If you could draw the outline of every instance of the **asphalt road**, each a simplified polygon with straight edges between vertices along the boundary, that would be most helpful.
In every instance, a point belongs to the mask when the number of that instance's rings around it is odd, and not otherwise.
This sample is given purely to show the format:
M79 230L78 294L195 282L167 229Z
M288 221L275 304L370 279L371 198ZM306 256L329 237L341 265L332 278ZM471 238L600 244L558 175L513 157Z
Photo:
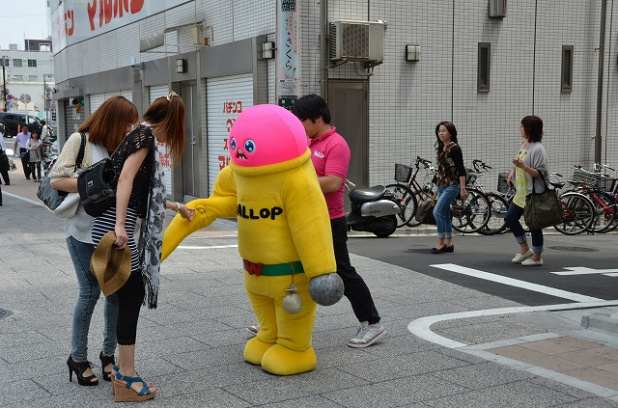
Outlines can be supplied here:
M436 243L436 236L393 236L383 239L368 236L356 237L351 236L348 243L350 252L413 270L417 272L527 305L534 306L567 303L571 301L582 301L588 297L604 300L618 300L618 262L617 251L618 237L617 233L588 235L566 236L549 230L545 235L544 265L539 267L527 267L512 263L511 260L518 248L512 235L482 236L474 234L454 237L455 252L451 254L433 254L429 251Z

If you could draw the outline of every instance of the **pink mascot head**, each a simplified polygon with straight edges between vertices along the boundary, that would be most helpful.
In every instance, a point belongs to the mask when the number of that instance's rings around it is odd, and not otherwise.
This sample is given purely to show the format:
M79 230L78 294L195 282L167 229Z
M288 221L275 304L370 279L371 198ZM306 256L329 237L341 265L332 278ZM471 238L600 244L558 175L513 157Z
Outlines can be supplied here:
M299 119L286 109L276 105L264 104L251 107L243 111L234 122L229 136L228 145L232 162L236 165L244 167L254 167L285 162L302 156L307 150L307 139L305 130Z

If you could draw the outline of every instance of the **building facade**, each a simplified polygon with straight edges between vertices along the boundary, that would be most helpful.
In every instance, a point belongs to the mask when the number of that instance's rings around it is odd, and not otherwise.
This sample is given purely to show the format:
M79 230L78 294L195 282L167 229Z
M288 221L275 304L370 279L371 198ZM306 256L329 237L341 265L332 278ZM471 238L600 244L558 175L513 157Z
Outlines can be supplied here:
M53 96L59 106L59 138L66 137L109 96L120 93L133 101L142 112L154 98L176 91L186 102L187 147L181 163L168 163L167 176L168 192L177 200L208 195L218 172L230 162L225 141L235 118L246 107L260 103L278 103L288 107L299 96L316 92L327 99L333 111L332 123L348 141L353 152L349 178L358 185L389 184L393 179L394 163L412 163L417 155L434 160L435 125L445 119L455 123L467 166L478 157L494 168L483 182L489 189L496 185L498 173L512 168L511 161L521 142L519 124L522 117L532 114L542 117L546 126L543 142L550 158L550 170L569 175L575 163L590 167L595 160L617 166L618 137L613 130L616 122L616 47L618 10L612 0L570 1L554 0L523 0L506 4L506 0L470 0L464 3L451 0L267 0L237 1L191 0L109 2L98 0L51 0L56 90Z
M26 49L19 50L16 44L11 44L8 50L0 50L0 66L2 70L2 75L0 79L1 91L6 87L6 99L3 91L0 100L0 109L7 111L28 111L44 119L48 116L52 92L54 87L53 68L53 55L51 49L51 40L26 40Z

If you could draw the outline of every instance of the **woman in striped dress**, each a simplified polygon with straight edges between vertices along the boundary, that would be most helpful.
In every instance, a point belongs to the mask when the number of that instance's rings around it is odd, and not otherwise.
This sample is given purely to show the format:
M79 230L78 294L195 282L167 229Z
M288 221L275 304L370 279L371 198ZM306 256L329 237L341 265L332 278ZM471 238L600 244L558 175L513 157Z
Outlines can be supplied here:
M119 310L117 329L118 345L118 365L114 367L112 383L116 401L140 401L154 398L157 388L138 377L135 366L135 350L137 323L141 306L145 302L151 308L156 308L159 284L160 255L165 214L165 209L172 209L191 221L194 211L176 202L167 201L161 165L157 148L158 143L165 144L174 158L174 163L178 163L183 151L185 138L184 125L185 106L181 98L173 92L166 97L157 98L144 113L144 123L127 135L111 157L112 167L119 176L116 181L116 205L94 219L92 233L93 243L98 244L105 233L114 230L116 237L115 244L121 249L128 247L131 252L131 275L123 287L118 290ZM139 246L134 238L135 226L140 218Z

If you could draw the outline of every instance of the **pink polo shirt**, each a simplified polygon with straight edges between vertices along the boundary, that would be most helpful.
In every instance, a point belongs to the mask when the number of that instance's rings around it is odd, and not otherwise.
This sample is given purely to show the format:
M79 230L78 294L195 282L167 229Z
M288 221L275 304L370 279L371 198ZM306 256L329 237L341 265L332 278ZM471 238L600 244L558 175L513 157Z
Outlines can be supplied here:
M330 193L324 193L325 198L331 219L339 218L345 216L344 203L343 197L351 153L347 143L343 137L337 133L335 127L331 127L330 131L322 135L312 139L308 139L308 146L311 151L311 159L315 168L318 177L333 175L342 178L343 182L341 186L336 192Z

